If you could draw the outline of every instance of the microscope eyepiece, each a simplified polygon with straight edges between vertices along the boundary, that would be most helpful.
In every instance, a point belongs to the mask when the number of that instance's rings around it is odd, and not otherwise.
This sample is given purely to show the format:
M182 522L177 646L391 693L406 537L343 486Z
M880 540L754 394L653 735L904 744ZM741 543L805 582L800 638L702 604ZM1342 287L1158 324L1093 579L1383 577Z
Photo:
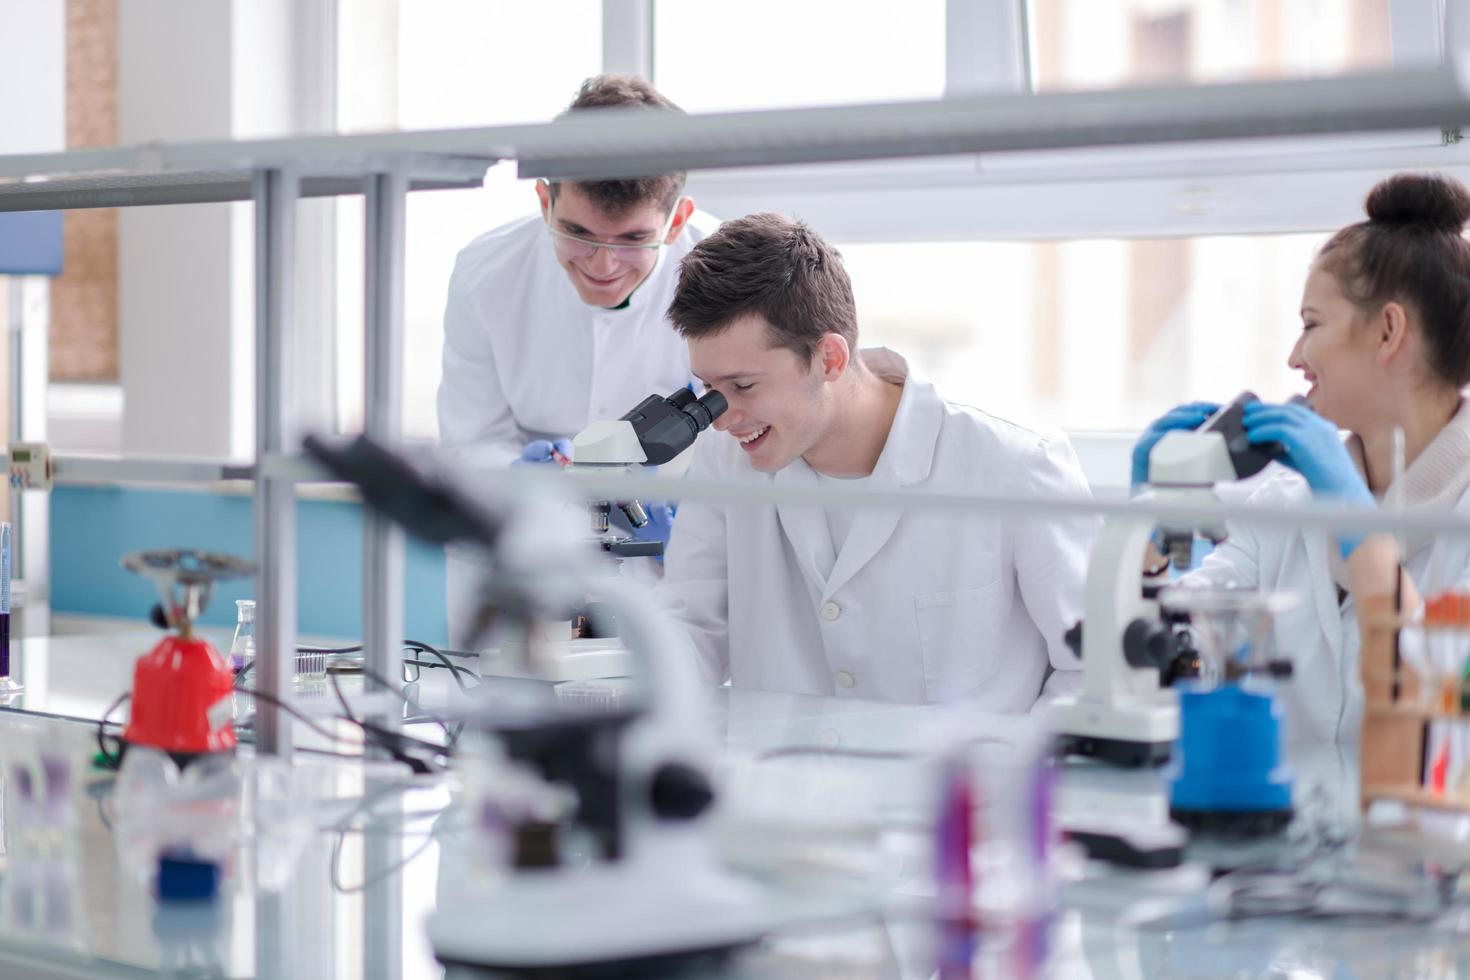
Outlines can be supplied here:
M668 462L691 445L698 433L709 427L728 407L726 400L719 392L711 390L698 399L688 388L679 388L667 397L651 395L623 417L623 421L630 422L650 465L658 465Z
M689 404L681 405L681 409L694 420L696 427L696 433L709 427L713 421L725 412L728 407L728 402L718 390L710 390L701 397ZM686 393L688 389L680 389Z

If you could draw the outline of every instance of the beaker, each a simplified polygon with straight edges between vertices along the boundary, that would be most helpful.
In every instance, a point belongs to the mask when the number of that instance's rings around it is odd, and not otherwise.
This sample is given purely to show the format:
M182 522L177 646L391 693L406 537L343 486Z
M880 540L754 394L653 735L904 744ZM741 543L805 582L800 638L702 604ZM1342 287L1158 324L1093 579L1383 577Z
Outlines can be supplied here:
M1159 604L1166 612L1187 614L1201 655L1200 685L1209 687L1243 678L1257 671L1266 671L1276 658L1268 657L1269 638L1274 616L1295 604L1295 597L1289 594L1234 586L1214 587L1175 586L1159 593Z

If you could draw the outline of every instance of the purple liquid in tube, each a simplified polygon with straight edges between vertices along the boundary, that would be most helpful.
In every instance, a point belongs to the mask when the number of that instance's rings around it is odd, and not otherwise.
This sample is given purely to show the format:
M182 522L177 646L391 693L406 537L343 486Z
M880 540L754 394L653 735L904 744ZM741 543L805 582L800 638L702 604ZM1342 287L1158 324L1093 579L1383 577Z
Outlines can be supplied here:
M19 685L11 681L11 656L10 643L12 532L10 523L4 521L0 526L0 694L12 692L19 689Z

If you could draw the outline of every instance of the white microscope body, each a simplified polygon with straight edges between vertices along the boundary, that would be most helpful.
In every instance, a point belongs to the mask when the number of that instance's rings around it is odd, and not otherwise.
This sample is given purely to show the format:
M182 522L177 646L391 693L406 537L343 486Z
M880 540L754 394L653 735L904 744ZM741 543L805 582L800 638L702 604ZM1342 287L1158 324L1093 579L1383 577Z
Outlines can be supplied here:
M593 421L572 439L571 462L572 468L621 472L637 466L667 464L691 446L696 436L726 409L724 397L712 391L699 398L683 388L666 397L651 395L620 419ZM629 676L633 671L630 655L618 636L574 636L569 621L537 624L528 637L504 637L498 646L481 651L481 672L486 675L533 677L556 681L574 681ZM590 500L591 531L603 551L616 559L661 557L663 543L639 541L612 528L609 520L613 506L619 507L633 529L646 526L650 518L639 501ZM536 663L529 663L529 649L536 650Z
M1161 672L1175 656L1172 631L1162 623L1157 600L1146 597L1139 576L1145 550L1157 524L1148 518L1121 517L1108 520L1095 543L1088 569L1081 646L1084 679L1080 696L1056 698L1051 707L1052 722L1067 752L1127 765L1157 764L1166 761L1179 734L1178 696L1161 685ZM1225 431L1211 431L1209 421L1199 430L1169 432L1155 445L1149 456L1149 482L1159 502L1194 503L1214 499L1213 484L1238 478ZM1216 541L1224 537L1223 528L1163 525L1162 529L1169 552L1186 568L1195 530Z
M629 676L633 671L633 660L619 637L573 636L573 623L565 620L535 624L525 637L503 637L498 646L481 651L481 675L537 678L554 681L576 681ZM571 466L581 468L603 468L623 470L648 460L631 422L621 419L595 421L575 436L572 442ZM608 552L619 556L629 541L609 528L611 502L603 500L591 503L593 533ZM629 521L636 524L642 506L633 501ZM530 660L534 648L535 663Z

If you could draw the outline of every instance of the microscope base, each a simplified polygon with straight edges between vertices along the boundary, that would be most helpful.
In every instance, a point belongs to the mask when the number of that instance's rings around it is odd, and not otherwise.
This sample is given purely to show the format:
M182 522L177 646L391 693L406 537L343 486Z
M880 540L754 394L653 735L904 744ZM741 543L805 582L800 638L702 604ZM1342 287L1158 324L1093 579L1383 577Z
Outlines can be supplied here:
M1273 836L1283 830L1291 821L1294 815L1293 808L1263 811L1212 811L1190 810L1170 807L1170 818L1190 831L1236 840Z
M429 934L437 958L448 967L522 977L589 978L642 977L673 968L715 963L756 942L783 923L757 886L711 863L676 864L663 855L586 868L549 869L516 873L489 895L442 905L430 919Z
M1116 766L1134 768L1160 765L1168 761L1178 734L1179 718L1177 704L1161 699L1133 699L1123 702L1105 702L1084 697L1060 697L1050 707L1050 721L1058 736L1059 751L1063 754L1093 758Z
M548 980L616 980L620 978L637 978L670 974L697 976L719 973L736 953L750 944L740 943L725 948L654 955L635 959L592 962L567 966L539 966L473 961L462 961L440 957L448 978L464 975L474 977L483 976L487 971L496 976Z
M1062 734L1057 739L1058 755L1090 758L1123 768L1157 768L1167 763L1171 756L1172 742L1159 743L1141 742L1092 736Z

